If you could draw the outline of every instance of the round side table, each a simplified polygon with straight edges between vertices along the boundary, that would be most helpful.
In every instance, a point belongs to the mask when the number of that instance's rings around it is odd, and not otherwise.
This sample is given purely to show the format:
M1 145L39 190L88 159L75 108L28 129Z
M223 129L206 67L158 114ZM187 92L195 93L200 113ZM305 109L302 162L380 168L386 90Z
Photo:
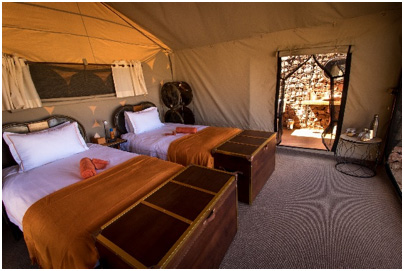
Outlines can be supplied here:
M380 151L380 146L382 142L382 138L374 138L368 141L361 141L357 136L351 137L345 134L342 134L335 153L335 156L337 163L335 166L336 169L344 174L356 177L367 178L372 177L376 175L376 168L378 164L379 157Z

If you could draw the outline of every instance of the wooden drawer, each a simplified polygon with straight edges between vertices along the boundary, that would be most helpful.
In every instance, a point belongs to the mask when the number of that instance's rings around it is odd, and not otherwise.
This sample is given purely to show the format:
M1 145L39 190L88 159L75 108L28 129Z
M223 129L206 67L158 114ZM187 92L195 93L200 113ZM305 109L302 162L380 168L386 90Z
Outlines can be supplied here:
M198 166L189 166L183 171L103 226L96 238L96 245L98 249L102 266L112 268L218 268L225 254L237 231L237 197L235 177L231 174Z
M246 130L214 149L212 152L214 158L215 168L232 172L237 173L238 193L238 199L244 203L252 204L254 200L274 170L275 166L275 159L276 137L276 133L248 130Z

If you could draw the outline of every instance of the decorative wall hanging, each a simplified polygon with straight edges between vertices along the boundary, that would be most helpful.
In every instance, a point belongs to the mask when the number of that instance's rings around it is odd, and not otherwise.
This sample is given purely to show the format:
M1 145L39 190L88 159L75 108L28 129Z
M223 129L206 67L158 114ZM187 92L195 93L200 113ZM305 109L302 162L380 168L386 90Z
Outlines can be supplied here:
M99 95L114 94L115 92L114 86L112 78L110 65L92 64L87 65L62 63L43 63L29 62L32 78L39 95L42 100L51 99L61 99Z

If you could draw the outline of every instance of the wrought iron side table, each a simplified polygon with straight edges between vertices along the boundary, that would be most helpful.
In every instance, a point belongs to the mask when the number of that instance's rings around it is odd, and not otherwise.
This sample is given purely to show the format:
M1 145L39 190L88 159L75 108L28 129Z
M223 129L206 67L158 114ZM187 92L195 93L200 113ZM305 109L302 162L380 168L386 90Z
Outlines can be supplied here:
M335 155L337 163L335 167L337 170L345 174L356 177L367 178L372 177L376 175L376 168L378 164L380 152L380 146L382 142L382 138L374 138L368 141L362 141L357 137L351 137L345 134L342 134L336 150Z

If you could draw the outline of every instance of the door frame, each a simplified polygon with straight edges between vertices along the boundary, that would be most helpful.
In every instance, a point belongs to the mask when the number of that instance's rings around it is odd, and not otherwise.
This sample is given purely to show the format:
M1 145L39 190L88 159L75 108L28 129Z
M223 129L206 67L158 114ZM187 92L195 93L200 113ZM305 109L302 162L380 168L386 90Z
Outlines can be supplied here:
M277 145L281 144L283 132L283 116L282 107L283 109L285 91L281 89L281 80L286 81L288 77L292 75L297 70L307 62L307 60L298 65L296 69L295 69L289 74L285 78L281 78L282 60L278 50L277 55L277 77L275 99L274 129L277 134ZM329 151L335 152L340 137L344 115L347 98L350 75L352 57L351 46L349 46L348 51L346 57L345 72L344 77L344 82L341 99L340 110L338 116L336 133L333 145L330 150L326 145L326 149ZM306 54L309 55L317 55L315 54ZM307 59L309 59L313 56L311 56ZM283 88L286 86L283 84Z

